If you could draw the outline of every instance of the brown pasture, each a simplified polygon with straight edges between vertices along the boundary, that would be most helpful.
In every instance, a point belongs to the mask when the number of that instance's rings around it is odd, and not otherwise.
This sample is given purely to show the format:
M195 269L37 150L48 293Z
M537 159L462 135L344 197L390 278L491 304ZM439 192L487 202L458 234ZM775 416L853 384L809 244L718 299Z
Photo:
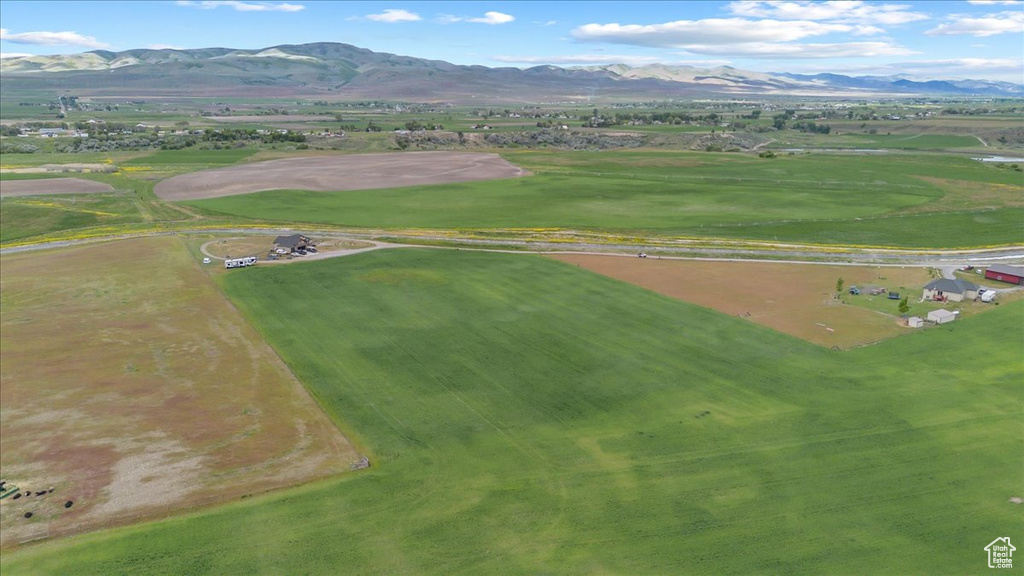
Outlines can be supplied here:
M767 262L706 261L575 254L558 254L551 257L682 300L746 319L822 346L846 348L855 347L895 336L908 330L897 316L841 303L833 297L837 279L842 277L847 287L854 285L899 286L922 286L930 280L929 272L922 268L823 265ZM912 300L920 295L920 289L909 293Z
M250 163L184 174L166 179L156 184L154 191L161 199L172 201L191 200L245 194L259 191L281 189L296 189L316 191L341 191L388 188L517 177L527 175L526 171L509 163L496 154L453 152L407 152L394 153L299 157Z
M2 343L0 350L0 478L34 495L0 501L0 544L7 548L39 534L64 535L160 516L290 485L347 470L358 455L278 357L225 298L177 238L157 237L3 256L0 280Z
M46 178L44 179L18 180L8 180L0 181L0 197L28 196L37 195L80 194L101 193L114 191L113 187L105 183L77 178Z

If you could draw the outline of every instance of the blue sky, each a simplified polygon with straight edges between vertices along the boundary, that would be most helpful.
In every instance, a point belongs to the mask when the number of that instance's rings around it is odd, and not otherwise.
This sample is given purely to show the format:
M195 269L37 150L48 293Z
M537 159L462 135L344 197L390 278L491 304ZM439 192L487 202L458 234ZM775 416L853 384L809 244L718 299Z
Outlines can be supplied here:
M6 56L28 54L68 54L100 49L229 47L253 49L277 45L327 41L346 43L373 50L464 64L525 67L544 64L568 66L622 63L633 65L660 63L708 67L728 65L747 70L813 73L832 72L859 75L907 74L915 78L981 78L1024 83L1024 0L971 0L935 2L781 1L669 2L357 2L228 0L224 1L62 2L0 0L0 53Z

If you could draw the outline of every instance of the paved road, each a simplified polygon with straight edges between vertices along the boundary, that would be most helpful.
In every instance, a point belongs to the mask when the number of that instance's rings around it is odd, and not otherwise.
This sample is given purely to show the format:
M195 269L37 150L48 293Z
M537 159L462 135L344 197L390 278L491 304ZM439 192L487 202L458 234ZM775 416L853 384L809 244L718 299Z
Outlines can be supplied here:
M947 272L968 264L977 266L1001 263L1024 265L1024 246L995 249L973 250L938 250L926 251L904 250L817 250L812 247L790 248L768 244L763 247L740 248L732 247L713 248L698 246L648 246L584 243L541 242L514 240L459 239L448 237L407 236L412 241L460 242L459 249L471 249L506 252L586 253L631 256L643 249L652 258L674 259L775 261L798 263L839 265L914 266L935 267ZM0 254L6 254L142 236L196 233L210 234L263 235L275 235L294 231L274 228L258 229L240 229L224 228L114 236L107 238L54 242L0 249ZM399 233L358 234L310 229L303 232L308 235L356 240L374 243L372 247L354 250L310 255L305 259L315 259L347 255L375 249L405 247L431 247L418 244L414 245L373 240L372 236L386 235L401 238ZM515 250L507 249L515 245Z

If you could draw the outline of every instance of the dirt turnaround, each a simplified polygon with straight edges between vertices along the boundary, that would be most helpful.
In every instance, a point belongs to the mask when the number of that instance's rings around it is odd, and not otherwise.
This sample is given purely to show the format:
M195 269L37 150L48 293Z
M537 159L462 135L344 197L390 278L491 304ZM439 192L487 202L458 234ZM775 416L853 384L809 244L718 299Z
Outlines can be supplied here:
M48 178L44 179L22 180L5 180L0 183L0 197L71 194L84 194L110 192L114 191L113 187L105 183L77 178Z
M202 171L172 177L157 184L154 191L160 198L170 201L194 200L251 193L260 191L282 189L298 189L316 191L343 191L400 187L519 177L529 173L509 163L496 154L453 152L407 152L401 153L367 154L292 158L252 163Z

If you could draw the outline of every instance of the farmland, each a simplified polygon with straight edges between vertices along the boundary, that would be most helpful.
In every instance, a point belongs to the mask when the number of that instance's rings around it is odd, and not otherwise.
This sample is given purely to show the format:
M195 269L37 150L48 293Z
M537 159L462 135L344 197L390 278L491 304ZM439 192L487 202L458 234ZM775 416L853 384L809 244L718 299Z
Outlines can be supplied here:
M998 305L964 302L956 323L911 331L883 296L832 297L837 280L906 291L916 316L940 304L914 302L937 268L671 260L668 255L917 263L940 266L1017 258L1024 243L1024 185L1019 166L980 163L970 156L1019 153L1017 103L978 104L984 115L939 114L937 103L860 104L840 110L818 101L794 115L781 104L705 102L497 109L371 102L284 102L261 98L117 99L85 98L66 120L89 137L44 138L10 132L11 111L44 121L49 94L31 106L0 105L4 120L0 210L2 363L0 477L24 487L54 487L54 493L0 501L0 573L192 574L391 573L395 574L974 573L984 564L983 545L1020 527L1021 435L1024 292L999 294ZM315 237L321 251L240 270L224 270L221 257L268 253L276 234ZM622 114L649 120L672 107L692 122L580 127ZM834 126L830 135L792 127L818 113ZM788 115L790 128L775 130L771 112ZM528 254L562 249L620 254ZM91 244L36 251L49 241ZM79 177L97 192L72 195ZM42 195L8 196L23 185ZM349 469L364 454L370 468ZM621 257L645 249L651 258Z
M1020 210L1013 207L1024 190L1018 174L962 158L906 155L872 156L813 154L764 159L745 155L643 151L596 152L528 152L503 154L506 159L536 175L511 181L487 181L379 190L372 193L344 192L273 191L189 202L204 210L240 217L275 219L355 227L470 229L547 227L706 237L925 248L949 248L1007 244L1021 241ZM973 204L947 182L969 182L973 186L986 186L999 192ZM951 195L961 202L946 206Z
M2 260L3 353L0 422L0 466L4 480L25 490L54 492L1 501L0 532L4 548L39 535L57 537L197 508L345 471L358 456L265 343L224 298L190 256L179 239L165 237L132 240L32 254L5 255Z
M920 296L920 288L931 279L924 268L813 265L763 262L722 262L628 258L587 254L556 254L554 258L676 298L748 320L826 347L849 348L879 341L906 333L906 326L900 324L894 301L883 314L865 307L849 306L834 292L837 279L843 278L846 286L880 286L910 294L913 301ZM860 300L868 301L872 296L866 294ZM860 303L846 297L849 303Z
M1023 406L1019 354L1024 305L1016 303L945 326L848 352L833 352L749 323L537 256L425 250L394 250L219 276L226 292L307 386L333 420L359 443L370 447L376 466L362 473L163 521L33 547L2 557L4 573L285 573L300 565L310 572L464 573L605 573L766 572L783 573L974 572L985 561L980 549L994 536L1019 528L1020 459L1019 415ZM303 293L303 299L279 298L282 293Z

